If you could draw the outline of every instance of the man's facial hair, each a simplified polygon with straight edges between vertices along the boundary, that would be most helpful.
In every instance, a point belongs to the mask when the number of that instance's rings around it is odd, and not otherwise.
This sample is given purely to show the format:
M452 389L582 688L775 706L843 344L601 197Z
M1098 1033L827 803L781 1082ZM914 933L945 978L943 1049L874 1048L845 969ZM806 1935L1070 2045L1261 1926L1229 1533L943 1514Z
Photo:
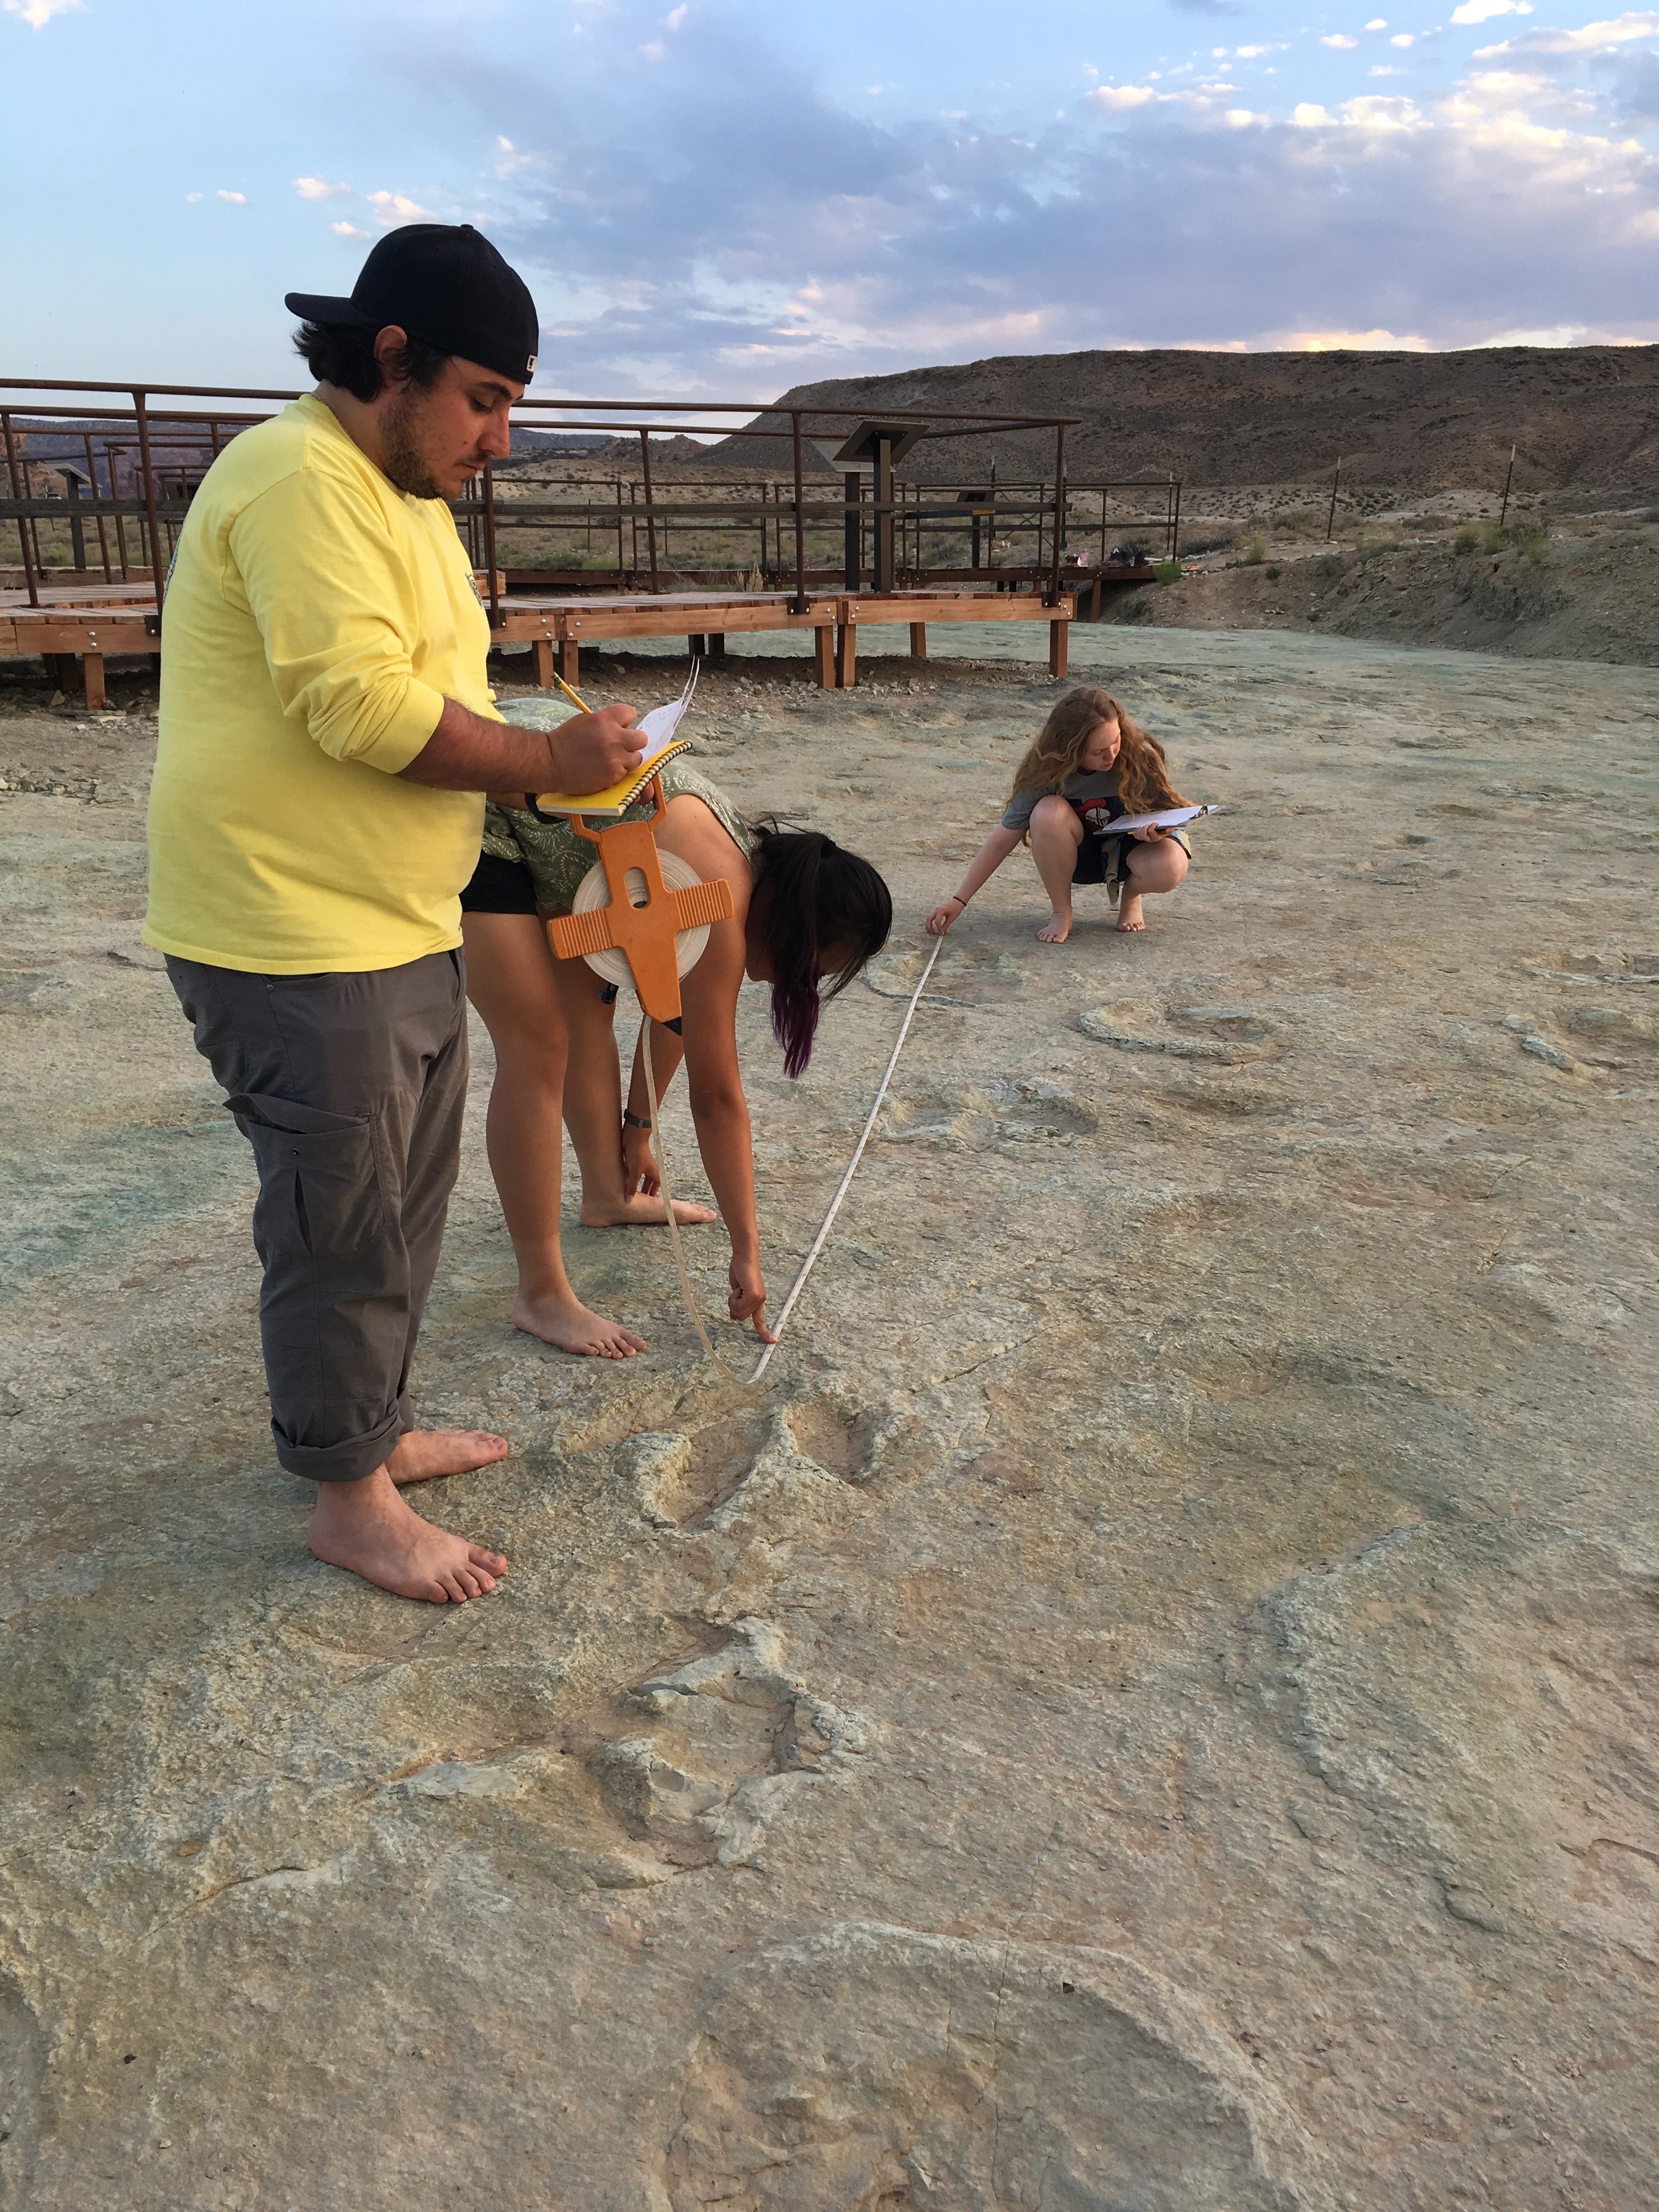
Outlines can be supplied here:
M441 488L423 455L417 435L419 403L415 386L405 383L389 406L382 421L381 438L385 472L396 489L415 498L430 499L441 496Z

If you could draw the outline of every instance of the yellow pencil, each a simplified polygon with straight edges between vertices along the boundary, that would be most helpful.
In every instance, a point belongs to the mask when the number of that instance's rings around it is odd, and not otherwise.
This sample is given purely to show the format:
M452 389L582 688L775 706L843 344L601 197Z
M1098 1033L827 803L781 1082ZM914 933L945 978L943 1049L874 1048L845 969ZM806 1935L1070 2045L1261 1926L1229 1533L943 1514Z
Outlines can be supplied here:
M553 675L554 681L570 700L584 713L593 712L575 690L554 671Z

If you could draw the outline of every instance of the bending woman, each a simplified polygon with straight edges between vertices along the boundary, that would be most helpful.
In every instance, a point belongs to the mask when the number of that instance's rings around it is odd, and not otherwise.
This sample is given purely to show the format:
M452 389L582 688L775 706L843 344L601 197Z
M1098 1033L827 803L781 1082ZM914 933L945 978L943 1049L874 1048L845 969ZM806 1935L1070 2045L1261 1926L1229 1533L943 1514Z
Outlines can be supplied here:
M497 1066L486 1124L488 1153L520 1270L513 1324L571 1353L624 1358L643 1347L639 1335L588 1310L571 1289L560 1252L561 1113L570 1131L582 1172L581 1223L600 1228L665 1221L643 1069L636 1052L625 1107L614 1032L616 994L583 961L553 957L544 918L568 913L597 849L567 824L542 823L526 811L490 802L478 869L462 898L470 994L495 1043ZM714 925L704 956L682 981L684 1038L652 1024L653 1067L660 1099L683 1057L700 1154L732 1240L728 1311L767 1339L749 1117L736 1052L736 1007L744 976L771 986L772 1025L792 1078L806 1068L822 1004L843 988L885 941L891 924L891 896L874 866L820 834L749 819L680 757L660 777L666 812L656 839L707 881L723 877L731 888L733 915ZM551 725L564 715L549 702L513 702L510 719ZM677 1201L677 1220L698 1224L717 1218L707 1208ZM628 818L648 818L652 805L643 798L628 810Z

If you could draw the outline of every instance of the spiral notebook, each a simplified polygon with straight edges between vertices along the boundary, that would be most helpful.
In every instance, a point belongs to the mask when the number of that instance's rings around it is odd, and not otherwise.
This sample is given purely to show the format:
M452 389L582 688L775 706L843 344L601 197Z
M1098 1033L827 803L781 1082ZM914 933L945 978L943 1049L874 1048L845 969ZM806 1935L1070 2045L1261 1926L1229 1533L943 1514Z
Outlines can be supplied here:
M690 678L679 698L649 711L635 726L646 749L642 762L619 781L600 792L581 794L544 793L534 794L534 806L543 813L620 817L644 787L668 761L690 750L692 740L677 735L696 688L698 664L694 662Z

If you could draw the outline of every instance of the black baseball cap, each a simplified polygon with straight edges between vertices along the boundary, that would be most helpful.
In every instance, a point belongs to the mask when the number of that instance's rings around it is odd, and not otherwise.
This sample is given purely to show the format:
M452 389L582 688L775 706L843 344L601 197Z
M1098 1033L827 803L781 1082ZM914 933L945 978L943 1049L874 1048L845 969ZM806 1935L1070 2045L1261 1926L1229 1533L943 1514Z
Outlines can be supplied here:
M377 243L365 261L349 298L289 292L285 306L308 322L380 329L393 325L428 345L477 363L519 383L529 383L536 367L538 332L538 313L529 289L493 245L472 226L426 223L400 227Z

